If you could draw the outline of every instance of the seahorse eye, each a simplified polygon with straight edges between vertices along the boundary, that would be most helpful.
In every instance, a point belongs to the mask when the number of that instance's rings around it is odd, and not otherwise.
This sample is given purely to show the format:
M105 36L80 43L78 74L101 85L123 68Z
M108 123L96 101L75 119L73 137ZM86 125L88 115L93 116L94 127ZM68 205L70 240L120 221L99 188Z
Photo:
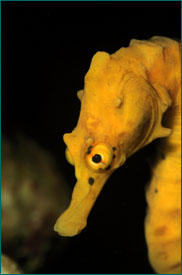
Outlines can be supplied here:
M113 152L112 147L108 144L104 143L100 143L91 148L91 150L87 150L86 156L86 160L88 165L95 170L103 170L107 168L111 164L113 157Z
M102 159L101 155L97 154L96 154L92 157L92 161L96 163L100 163Z
M74 165L74 162L70 152L68 148L66 148L65 153L66 158L68 162L72 165Z

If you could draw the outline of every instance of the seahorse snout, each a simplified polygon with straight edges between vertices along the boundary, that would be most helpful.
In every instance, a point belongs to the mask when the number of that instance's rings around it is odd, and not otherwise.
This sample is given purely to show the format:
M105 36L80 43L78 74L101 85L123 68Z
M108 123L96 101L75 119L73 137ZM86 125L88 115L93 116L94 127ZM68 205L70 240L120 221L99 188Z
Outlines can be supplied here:
M87 219L91 210L107 179L107 177L103 175L101 176L100 174L101 178L95 178L95 180L92 179L94 178L87 178L90 180L78 180L74 188L70 205L69 206L57 220L54 229L59 234L63 236L70 236L68 237L74 236L78 234L86 227L87 223Z
M59 217L54 227L54 229L59 235L64 236L70 236L68 237L74 236L78 234L86 227L87 223L86 219L82 219L80 220L78 216L75 214L74 216L70 216L69 210L67 210Z

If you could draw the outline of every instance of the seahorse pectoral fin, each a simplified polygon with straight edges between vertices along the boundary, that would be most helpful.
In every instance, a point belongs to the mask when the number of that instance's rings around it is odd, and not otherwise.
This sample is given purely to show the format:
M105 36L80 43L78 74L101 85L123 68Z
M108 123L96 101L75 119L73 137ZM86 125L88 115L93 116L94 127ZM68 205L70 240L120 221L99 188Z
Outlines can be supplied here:
M105 180L103 183L99 182L99 184L94 183L91 187L88 183L85 183L78 181L75 186L74 191L73 189L72 199L70 204L67 210L58 218L54 227L54 229L59 235L66 236L70 236L68 237L74 236L78 234L86 227L87 223L87 219L90 212L105 182Z

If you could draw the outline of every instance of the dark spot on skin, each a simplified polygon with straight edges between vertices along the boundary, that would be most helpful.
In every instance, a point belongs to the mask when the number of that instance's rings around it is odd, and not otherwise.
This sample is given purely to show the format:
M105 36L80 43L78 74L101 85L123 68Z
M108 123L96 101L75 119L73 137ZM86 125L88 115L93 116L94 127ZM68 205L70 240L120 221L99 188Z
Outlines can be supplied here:
M89 184L92 185L93 185L94 181L94 178L90 177L88 180Z
M113 160L116 156L117 155L113 155Z
M102 158L101 157L99 154L95 154L92 158L92 161L96 163L100 163Z
M105 170L109 170L111 166L112 165L110 165L106 167Z
M181 213L181 209L180 208L178 209L179 208L171 210L169 212L169 216L173 219L179 219L180 221Z
M173 265L172 265L170 269L174 269L179 268L181 267L181 263L179 263L181 262L177 263Z
M162 152L161 154L161 158L164 160L166 158L164 154Z
M154 191L156 193L158 193L158 189L156 187Z
M117 150L116 149L116 147L112 147L113 151Z
M89 146L87 150L87 154L90 154L91 152L92 146Z
M157 256L162 259L165 260L168 258L168 254L166 252L162 251L157 253L159 254Z
M158 236L162 236L166 233L167 229L167 227L165 226L160 226L162 227L158 227L154 232L155 235Z

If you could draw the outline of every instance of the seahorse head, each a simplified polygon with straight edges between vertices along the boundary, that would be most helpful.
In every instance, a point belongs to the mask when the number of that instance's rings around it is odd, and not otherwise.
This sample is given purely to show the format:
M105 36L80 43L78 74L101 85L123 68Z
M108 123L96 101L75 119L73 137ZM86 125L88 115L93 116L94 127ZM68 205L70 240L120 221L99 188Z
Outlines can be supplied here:
M54 228L60 235L69 236L73 236L79 233L86 226L88 216L96 200L106 181L117 168L123 165L127 157L128 157L156 137L154 128L160 129L158 121L159 117L158 99L156 99L155 89L141 76L132 71L129 65L118 61L117 57L108 54L104 52L99 52L93 57L90 68L85 78L84 90L77 93L81 101L81 110L77 126L72 133L64 135L64 141L66 145L66 157L69 163L75 166L75 174L77 181L74 188L70 205L66 211L59 217Z

